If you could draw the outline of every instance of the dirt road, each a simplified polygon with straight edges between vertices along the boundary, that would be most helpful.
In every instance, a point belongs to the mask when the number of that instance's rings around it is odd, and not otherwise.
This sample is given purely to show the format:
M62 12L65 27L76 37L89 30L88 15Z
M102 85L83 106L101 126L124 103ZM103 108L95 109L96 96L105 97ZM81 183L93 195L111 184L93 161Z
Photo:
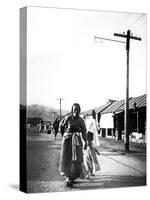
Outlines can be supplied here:
M41 135L28 136L28 140L27 144L28 148L27 159L27 174L28 184L27 188L29 193L52 192L68 191L73 190L78 190L108 188L122 187L131 186L140 186L146 184L146 176L145 178L146 170L146 163L144 162L128 156L116 151L115 152L99 147L101 154L99 158L101 169L95 176L90 178L90 180L83 180L77 179L77 183L71 188L66 187L63 176L61 177L58 170L59 166L60 151L61 145L61 137L59 134L56 141L53 134L50 135L46 134L39 134Z

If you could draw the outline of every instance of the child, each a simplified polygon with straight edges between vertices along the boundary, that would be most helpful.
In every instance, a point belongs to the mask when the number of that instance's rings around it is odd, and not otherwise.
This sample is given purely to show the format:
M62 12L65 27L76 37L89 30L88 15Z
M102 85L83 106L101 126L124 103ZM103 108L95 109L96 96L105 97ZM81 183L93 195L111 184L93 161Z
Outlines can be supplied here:
M84 158L86 170L88 171L89 175L90 175L94 176L96 171L99 171L100 170L100 166L97 158L97 154L100 155L100 154L96 148L94 147L93 142L93 133L89 131L88 130L87 137L87 150L86 148Z

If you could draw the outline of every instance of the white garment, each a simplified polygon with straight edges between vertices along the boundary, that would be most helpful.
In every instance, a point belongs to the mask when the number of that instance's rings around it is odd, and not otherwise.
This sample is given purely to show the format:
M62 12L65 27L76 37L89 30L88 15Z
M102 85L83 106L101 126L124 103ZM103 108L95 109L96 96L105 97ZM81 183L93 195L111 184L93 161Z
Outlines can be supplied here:
M93 145L95 146L99 146L100 145L99 140L98 133L97 128L98 130L97 126L95 118L94 120L92 116L91 116L87 118L86 121L86 125L87 131L89 131L93 133L94 134L93 141Z

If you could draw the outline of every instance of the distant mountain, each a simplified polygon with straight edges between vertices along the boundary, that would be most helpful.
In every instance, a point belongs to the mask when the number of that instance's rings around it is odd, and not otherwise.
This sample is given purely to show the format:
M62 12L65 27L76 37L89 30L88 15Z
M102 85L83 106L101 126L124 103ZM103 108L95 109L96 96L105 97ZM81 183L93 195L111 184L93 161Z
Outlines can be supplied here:
M60 112L59 110L54 108L41 105L35 104L32 105L28 105L27 108L27 117L34 118L32 117L39 118L43 118L41 119L48 121L52 121L53 123L54 119L54 111L55 113L56 111L55 116L60 114L58 113ZM64 115L69 112L65 110L62 110L62 115Z

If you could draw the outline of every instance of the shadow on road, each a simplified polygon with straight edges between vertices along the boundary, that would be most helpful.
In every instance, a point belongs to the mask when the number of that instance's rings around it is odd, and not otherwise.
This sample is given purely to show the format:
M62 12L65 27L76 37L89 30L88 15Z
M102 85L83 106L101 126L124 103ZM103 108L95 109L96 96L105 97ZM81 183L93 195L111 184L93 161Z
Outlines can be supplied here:
M146 177L138 176L122 176L112 175L110 176L105 175L101 176L98 176L90 178L90 180L86 181L77 181L73 188L79 190L77 189L84 190L96 189L107 188L116 188L123 187L140 186L145 186L146 184Z

